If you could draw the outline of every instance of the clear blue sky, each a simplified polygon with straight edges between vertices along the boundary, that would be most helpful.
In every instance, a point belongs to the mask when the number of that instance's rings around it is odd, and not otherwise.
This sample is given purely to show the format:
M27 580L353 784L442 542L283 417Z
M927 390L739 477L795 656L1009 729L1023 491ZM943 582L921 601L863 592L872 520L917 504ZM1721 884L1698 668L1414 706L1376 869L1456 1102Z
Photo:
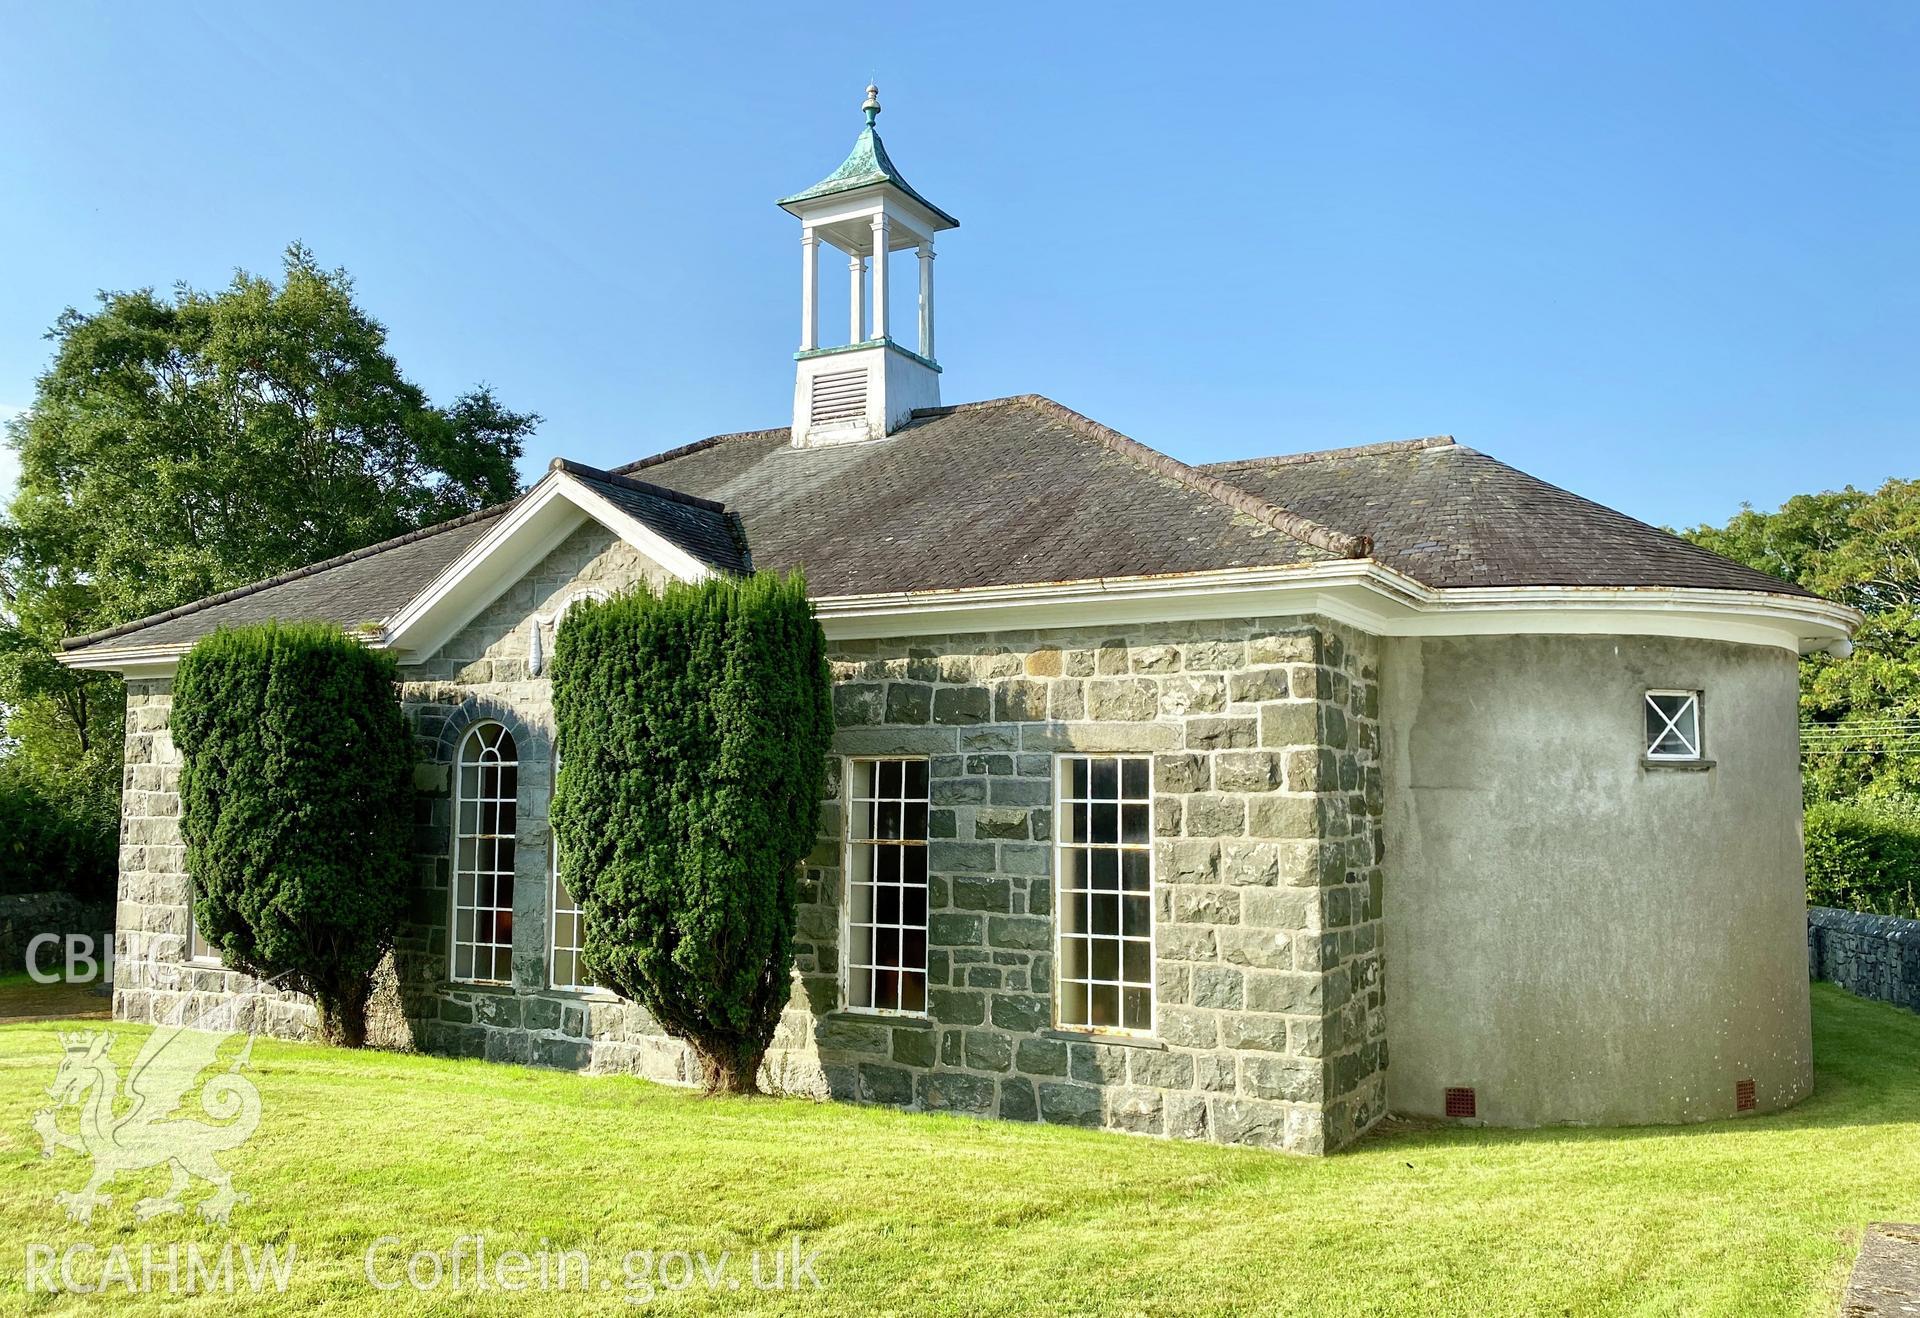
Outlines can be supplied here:
M798 318L797 226L772 201L825 175L852 144L864 82L879 79L888 148L913 184L962 220L939 258L940 353L948 402L1040 391L1189 461L1445 433L1648 520L1689 524L1806 490L1920 474L1920 5L1883 3L1544 4L947 6L10 4L0 18L0 408L28 403L57 312L103 288L223 283L236 266L269 272L295 237L352 273L405 370L441 400L480 380L548 418L528 449L529 473L556 453L606 465L717 432L785 423Z

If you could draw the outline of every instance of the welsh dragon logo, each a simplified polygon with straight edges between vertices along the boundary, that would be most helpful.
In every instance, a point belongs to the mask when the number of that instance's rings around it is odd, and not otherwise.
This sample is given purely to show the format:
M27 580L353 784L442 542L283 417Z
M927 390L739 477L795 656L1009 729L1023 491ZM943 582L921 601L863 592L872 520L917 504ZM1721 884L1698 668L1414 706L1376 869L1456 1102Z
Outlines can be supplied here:
M105 1031L60 1036L65 1055L48 1093L56 1105L37 1112L33 1125L43 1142L43 1159L64 1148L92 1157L94 1170L82 1189L58 1192L53 1199L75 1223L90 1224L94 1208L112 1202L101 1190L121 1174L170 1164L173 1181L165 1194L140 1200L135 1207L139 1219L184 1211L181 1196L194 1177L212 1184L215 1191L198 1205L202 1217L225 1225L234 1207L248 1198L235 1190L215 1155L243 1144L256 1131L262 1107L258 1090L240 1071L251 1055L252 1035L232 1065L208 1079L199 1090L199 1107L211 1121L176 1114L204 1072L217 1064L217 1049L233 1032L210 1032L163 1024L147 1037L128 1071L123 1091L120 1073L110 1056L116 1037ZM56 1124L61 1110L74 1106L82 1108L76 1133L67 1134Z

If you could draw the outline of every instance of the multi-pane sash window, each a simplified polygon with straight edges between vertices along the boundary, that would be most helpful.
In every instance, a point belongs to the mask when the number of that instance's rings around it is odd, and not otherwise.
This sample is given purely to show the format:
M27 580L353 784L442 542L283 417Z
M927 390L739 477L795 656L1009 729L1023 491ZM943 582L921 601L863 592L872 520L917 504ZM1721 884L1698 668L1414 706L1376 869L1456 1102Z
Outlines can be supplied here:
M487 723L473 727L462 743L457 762L455 849L453 883L452 975L455 980L505 982L511 979L514 883L517 818L517 751L513 737L501 724Z
M927 970L927 911L928 763L924 760L854 760L849 763L847 802L847 860L848 896L844 944L848 1004L853 1007L880 1011L918 1013L926 1010Z
M551 956L550 965L550 985L560 989L584 989L592 986L585 983L579 959L584 946L584 919L578 904L562 880L558 864L558 836L553 833L550 845L550 886L552 903L550 927ZM558 782L561 758L556 750L554 765L554 782ZM579 597L573 597L563 606L558 616L562 616Z
M1057 966L1057 1018L1061 1027L1148 1034L1153 1030L1153 985L1151 763L1145 756L1061 756L1058 761Z
M1696 760L1701 758L1700 700L1698 691L1648 691L1645 698L1646 754L1649 759L1674 760Z
M220 960L220 953L206 940L201 931L193 899L198 894L190 894L188 909L188 959L192 961L215 962Z
M552 876L552 936L551 985L556 989L583 989L591 986L585 982L580 960L584 944L584 921L580 908L562 880L557 867L557 839L555 840Z

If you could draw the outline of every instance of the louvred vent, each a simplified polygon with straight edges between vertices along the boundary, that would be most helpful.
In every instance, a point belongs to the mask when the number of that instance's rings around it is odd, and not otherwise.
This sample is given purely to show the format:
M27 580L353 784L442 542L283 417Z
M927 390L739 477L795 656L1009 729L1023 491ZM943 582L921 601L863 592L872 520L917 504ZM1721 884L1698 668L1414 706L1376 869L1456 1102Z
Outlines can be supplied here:
M1474 1118L1477 1114L1477 1098L1476 1089L1469 1087L1449 1087L1444 1090L1444 1107L1445 1115L1450 1118Z
M1751 1111L1757 1107L1756 1088L1754 1079L1749 1078L1735 1081L1736 1111Z
M860 369L816 375L811 381L810 418L812 424L817 425L862 418L865 414L867 399L867 370Z

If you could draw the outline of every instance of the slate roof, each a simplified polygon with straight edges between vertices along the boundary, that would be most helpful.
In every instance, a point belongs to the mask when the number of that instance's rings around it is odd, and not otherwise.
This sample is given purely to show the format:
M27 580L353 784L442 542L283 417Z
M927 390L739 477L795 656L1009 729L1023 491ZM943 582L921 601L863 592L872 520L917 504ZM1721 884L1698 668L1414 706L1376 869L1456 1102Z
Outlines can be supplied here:
M380 622L400 610L512 505L502 505L126 624L63 641L63 649L70 651L97 646L103 649L191 642L221 627L279 619L333 621L348 629Z
M752 561L737 516L727 511L722 503L627 476L613 473L563 459L556 459L550 468L567 471L637 521L703 561L732 573L752 571Z
M815 596L846 596L1287 566L1369 556L1433 588L1524 585L1665 586L1810 595L1798 586L1727 560L1444 438L1190 467L1037 395L921 411L885 442L794 450L787 427L718 436L608 471L556 459L554 464L689 553L725 570L805 567ZM352 627L391 619L508 509L501 506L104 632L65 641L67 650L185 643L224 625L278 618L331 620Z
M1719 556L1672 534L1557 487L1445 437L1341 450L1210 464L1204 470L1265 499L1331 525L1367 530L1376 560L1436 589L1531 585L1688 587L1763 592L1813 598L1803 587Z
M786 428L722 437L631 464L620 471L719 500L740 515L758 568L804 568L815 596L857 595L1192 572L1234 567L1290 565L1355 555L1364 544L1283 512L1042 398L1020 397L922 412L883 442L796 450Z
M514 505L507 503L121 626L63 641L68 652L97 646L104 649L189 643L219 627L275 620L330 620L348 629L380 624L399 612ZM701 560L727 571L750 571L751 562L737 519L712 500L557 458L551 469L564 470L629 515Z

